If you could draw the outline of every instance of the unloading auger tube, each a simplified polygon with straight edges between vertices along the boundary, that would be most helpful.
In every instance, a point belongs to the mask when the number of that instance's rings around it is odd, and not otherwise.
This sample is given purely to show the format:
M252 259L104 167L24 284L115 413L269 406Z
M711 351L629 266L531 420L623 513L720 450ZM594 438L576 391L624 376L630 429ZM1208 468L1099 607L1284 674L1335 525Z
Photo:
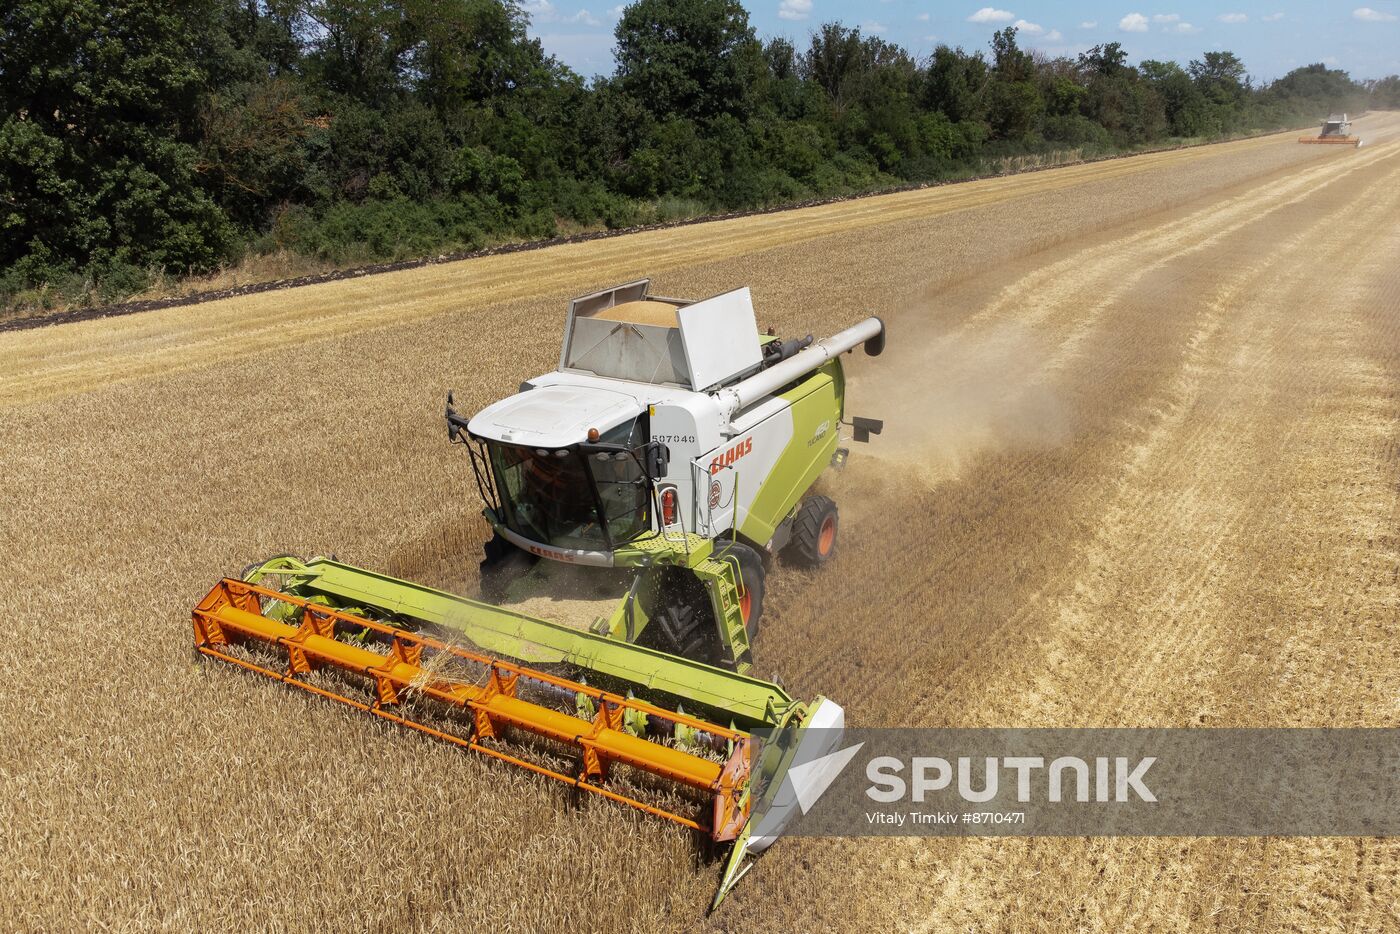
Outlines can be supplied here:
M195 606L192 615L196 652L575 788L691 828L712 843L730 847L712 909L749 869L749 858L769 846L793 816L790 767L798 756L806 762L835 749L845 723L842 707L820 696L810 704L796 703L780 686L629 643L619 642L324 558L305 561L283 555L255 566L242 579L224 578ZM571 672L570 678L459 645L458 632L480 647L520 644ZM690 811L645 799L648 785L673 790L697 806ZM698 709L687 713L675 699L683 696Z
M878 356L883 350L885 339L884 324L880 318L871 316L829 337L816 342L788 358L732 386L718 390L715 395L723 417L727 419L758 400L775 392L789 383L817 369L827 361L862 344L870 356Z

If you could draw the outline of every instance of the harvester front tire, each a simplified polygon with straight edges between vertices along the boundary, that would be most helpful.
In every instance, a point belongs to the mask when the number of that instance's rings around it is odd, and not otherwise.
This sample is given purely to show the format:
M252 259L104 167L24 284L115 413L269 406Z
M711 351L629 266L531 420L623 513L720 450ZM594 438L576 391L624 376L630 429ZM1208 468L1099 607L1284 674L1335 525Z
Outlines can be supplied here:
M533 564L534 556L523 551L498 534L494 534L483 546L483 559L479 565L479 592L485 602L496 603L502 600L510 583L522 570Z
M740 598L741 607L744 611L745 626L751 643L756 639L762 615L764 597L766 592L765 571L762 558L758 551L742 542L737 542L718 548L737 560L744 587L744 593Z
M839 518L836 504L826 496L814 495L804 500L799 506L793 521L792 537L782 554L785 560L802 567L817 568L829 561L835 552Z
M661 582L655 595L656 605L648 611L652 621L643 634L643 641L652 647L687 658L709 664L718 663L718 645L713 614L704 584L688 570L676 569Z

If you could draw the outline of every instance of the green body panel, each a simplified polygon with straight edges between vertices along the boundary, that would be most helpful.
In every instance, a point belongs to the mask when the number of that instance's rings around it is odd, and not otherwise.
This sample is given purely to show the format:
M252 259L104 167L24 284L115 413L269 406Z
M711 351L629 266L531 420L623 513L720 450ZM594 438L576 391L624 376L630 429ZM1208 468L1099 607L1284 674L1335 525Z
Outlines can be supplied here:
M694 567L708 559L713 551L714 543L709 539L693 533L649 533L634 541L618 547L613 553L614 565L621 567L667 565Z
M751 649L748 632L740 604L741 571L737 560L729 558L722 551L694 567L695 573L706 586L721 642L740 673L751 669Z
M792 420L792 437L780 455L773 470L763 480L738 530L747 539L761 545L768 543L779 525L787 518L823 472L829 467L839 442L839 425L844 412L844 376L840 359L831 360L779 397L788 402Z
M592 632L581 631L503 608L320 557L304 562L280 557L261 566L247 578L252 582L267 574L279 574L289 579L286 588L304 597L326 596L340 606L370 607L381 613L460 632L480 649L526 662L566 665L628 684L639 695L664 706L673 698L690 705L692 712L716 715L743 729L779 725L801 707L778 685Z

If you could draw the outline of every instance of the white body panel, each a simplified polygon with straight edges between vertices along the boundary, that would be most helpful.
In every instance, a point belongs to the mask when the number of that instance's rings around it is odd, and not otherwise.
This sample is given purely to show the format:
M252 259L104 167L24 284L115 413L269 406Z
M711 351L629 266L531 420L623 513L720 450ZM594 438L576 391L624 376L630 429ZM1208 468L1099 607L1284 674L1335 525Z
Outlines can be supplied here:
M754 501L793 435L791 408L782 400L773 396L756 403L730 422L722 418L715 398L710 394L575 373L547 373L531 381L527 390L487 407L470 420L470 431L477 436L525 446L555 449L581 442L591 427L601 432L650 411L650 439L666 444L670 455L667 474L660 482L676 486L679 521L671 530L693 532L712 539L743 524ZM603 553L570 551L512 539L516 545L544 557L581 564L605 564Z
M591 428L602 432L636 417L642 410L642 404L635 394L613 386L592 385L570 381L548 385L498 401L480 412L470 420L469 429L472 433L514 444L531 447L559 448L578 443Z
M694 474L702 480L702 494L696 497L694 513L697 532L711 538L744 525L749 509L793 436L793 421L790 407L782 399L770 398L753 407L733 423L734 433L715 448L697 458L693 466Z
M745 287L680 308L677 313L681 341L687 364L691 388L697 391L705 391L759 367L763 357L749 288Z

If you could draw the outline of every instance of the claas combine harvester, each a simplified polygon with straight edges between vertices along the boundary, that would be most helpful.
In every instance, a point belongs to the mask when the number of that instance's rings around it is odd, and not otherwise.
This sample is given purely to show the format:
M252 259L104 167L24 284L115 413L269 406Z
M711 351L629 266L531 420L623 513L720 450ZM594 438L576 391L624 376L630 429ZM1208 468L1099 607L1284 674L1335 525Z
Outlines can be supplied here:
M1300 143L1311 144L1321 144L1344 145L1359 147L1363 144L1361 138L1350 134L1351 124L1346 113L1338 115L1334 113L1321 123L1321 128L1318 136L1298 138Z
M810 567L823 564L835 550L837 506L811 489L826 468L843 464L842 425L860 442L882 428L878 420L845 418L841 354L860 345L872 356L884 349L884 325L872 316L825 340L759 337L748 288L697 301L651 297L646 279L575 299L570 306L558 369L523 383L521 391L468 418L447 402L448 437L466 448L494 535L485 545L477 600L357 568L330 558L273 557L217 584L193 609L196 651L546 777L694 829L709 846L728 847L715 905L789 821L806 771L789 767L821 757L840 740L844 710L824 696L805 703L752 673L753 641L761 620L765 573L776 556Z

